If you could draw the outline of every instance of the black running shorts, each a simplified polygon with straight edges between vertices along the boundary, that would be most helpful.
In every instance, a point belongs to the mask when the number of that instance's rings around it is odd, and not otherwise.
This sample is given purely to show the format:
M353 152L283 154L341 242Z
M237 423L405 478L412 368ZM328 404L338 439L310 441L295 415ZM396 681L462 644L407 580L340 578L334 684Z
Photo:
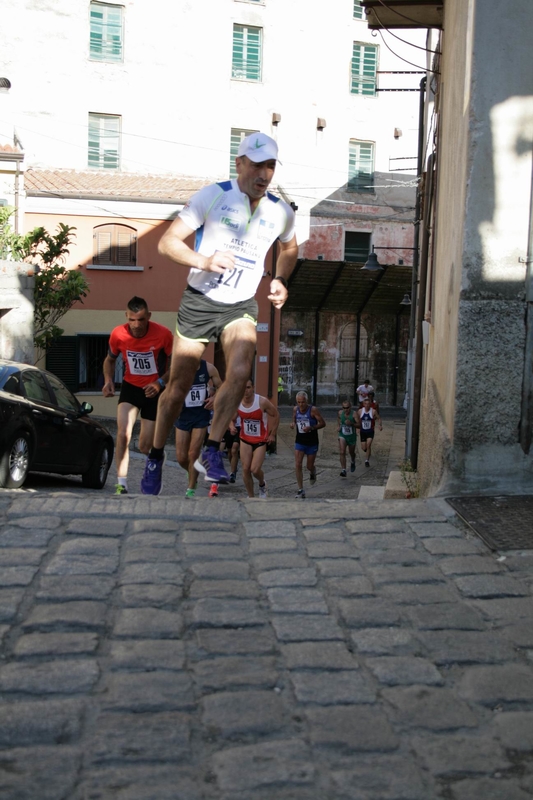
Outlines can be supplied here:
M145 395L144 388L138 387L123 380L122 384L118 404L123 403L127 403L140 409L141 414L141 418L152 421L156 420L157 407L160 394L154 397L149 398Z
M231 324L244 319L248 320L256 327L258 312L257 302L253 298L233 304L226 304L214 301L188 286L184 292L178 313L176 331L180 338L206 343L218 340L223 331Z

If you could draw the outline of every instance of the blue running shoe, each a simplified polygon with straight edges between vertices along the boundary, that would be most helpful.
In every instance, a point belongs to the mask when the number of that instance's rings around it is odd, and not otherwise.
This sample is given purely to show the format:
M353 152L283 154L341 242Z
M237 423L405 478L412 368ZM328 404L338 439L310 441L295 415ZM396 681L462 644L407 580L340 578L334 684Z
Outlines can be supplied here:
M230 482L230 477L224 467L222 455L220 451L215 447L209 447L204 449L194 464L196 470L204 474L204 481L226 484Z
M163 466L166 460L166 453L161 460L147 458L143 476L141 480L141 490L142 494L156 496L161 493L163 484L162 479L162 472Z

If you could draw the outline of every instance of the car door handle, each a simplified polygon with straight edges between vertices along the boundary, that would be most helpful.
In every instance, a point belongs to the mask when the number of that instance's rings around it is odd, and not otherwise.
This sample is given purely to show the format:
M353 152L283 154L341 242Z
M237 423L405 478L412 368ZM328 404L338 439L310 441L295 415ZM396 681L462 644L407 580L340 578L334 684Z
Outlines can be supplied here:
M34 408L32 411L33 415L38 416L44 416L44 412Z

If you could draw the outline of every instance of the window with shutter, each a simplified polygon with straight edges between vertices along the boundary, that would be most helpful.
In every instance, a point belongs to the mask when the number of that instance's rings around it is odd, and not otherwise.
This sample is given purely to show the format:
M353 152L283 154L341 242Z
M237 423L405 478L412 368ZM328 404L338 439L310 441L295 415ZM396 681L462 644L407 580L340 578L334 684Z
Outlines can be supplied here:
M89 113L88 128L88 166L92 168L118 170L120 166L121 117L117 116Z
M118 62L123 61L123 6L91 2L90 7L90 60Z
M237 79L249 81L261 81L262 39L262 29L260 28L234 24L233 29L232 79Z
M376 96L377 68L377 63L378 47L374 45L365 44L353 42L353 53L351 67L351 93L360 95L371 96Z
M374 144L370 142L363 142L354 140L350 140L349 147L349 159L348 180L347 187L348 191L367 192L374 192Z
M96 226L93 230L94 251L93 256L93 265L124 266L136 266L136 253L137 231L129 226L114 224Z
M51 372L64 382L67 387L72 391L78 391L79 387L78 372L78 361L79 357L78 348L78 336L62 336L52 342L47 349L46 354L46 369Z
M353 9L353 18L356 19L364 19L363 10L363 9L361 5L360 0L354 0Z
M231 128L230 145L230 162L229 175L230 179L237 179L237 174L235 164L235 159L237 156L239 146L242 140L251 133L256 133L257 129L250 130L244 129L235 129Z

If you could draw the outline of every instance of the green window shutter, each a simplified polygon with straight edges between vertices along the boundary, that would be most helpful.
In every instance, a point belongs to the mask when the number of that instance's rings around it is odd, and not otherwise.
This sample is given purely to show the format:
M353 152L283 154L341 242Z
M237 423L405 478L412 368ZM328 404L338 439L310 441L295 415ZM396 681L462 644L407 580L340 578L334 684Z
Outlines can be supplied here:
M369 142L359 142L351 140L349 147L349 158L348 181L347 187L349 191L366 192L374 192L374 144Z
M378 46L361 44L353 42L353 53L351 69L351 93L369 96L375 96L376 92L377 66L377 60Z
M78 391L79 386L78 375L78 338L75 336L63 336L51 343L46 352L46 369L51 372L64 382L69 389L74 392Z
M245 26L234 24L233 29L232 78L237 79L253 81L261 81L262 36L262 29L254 27Z
M363 13L363 9L360 3L360 0L354 0L353 11L353 18L356 19L364 19Z
M90 56L92 60L113 61L123 61L123 7L98 3L91 3L90 10Z
M237 129L231 129L230 142L230 162L229 175L230 179L236 179L237 175L235 163L235 159L237 156L239 145L244 138L250 134L257 132L257 130Z

